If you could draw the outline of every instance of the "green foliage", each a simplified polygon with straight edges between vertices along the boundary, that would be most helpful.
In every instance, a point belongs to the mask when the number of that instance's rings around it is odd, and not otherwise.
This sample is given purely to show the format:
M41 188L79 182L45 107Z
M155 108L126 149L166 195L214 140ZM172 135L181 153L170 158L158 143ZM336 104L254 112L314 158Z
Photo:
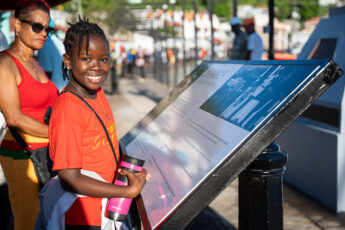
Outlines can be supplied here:
M241 0L236 2L238 2L238 5L251 5L259 7L267 7L268 3L268 0Z
M214 15L215 13L218 17L222 17L227 19L228 20L230 18L231 6L232 3L228 0L214 0L214 5L213 3L214 9Z
M318 4L318 0L309 0L307 1L302 1L297 5L301 16L301 21L304 21L311 18L324 15L325 11L324 7L319 6Z
M278 0L280 1L275 1L275 12L276 16L279 20L283 20L291 17L292 9L292 5L290 0Z
M134 16L130 10L130 8L122 6L115 6L115 4L110 8L108 9L107 16L105 20L105 23L110 27L110 31L112 32L116 32L120 29L126 29L132 31L136 29L137 22Z
M318 4L318 0L276 0L274 1L275 7L275 12L276 16L279 20L283 20L291 17L292 10L294 7L301 16L300 20L302 21L302 22L306 20L317 16L321 16L325 15L328 11L328 7L323 7ZM242 0L238 1L238 5L243 5L247 4L251 5L264 7L268 7L268 0Z
M213 13L220 17L226 18L228 20L230 17L231 7L232 3L231 0L212 0L213 2ZM194 4L195 1L197 5L197 11L199 12L204 10L208 10L208 5L210 1L211 0L184 0L185 5L185 9L186 11L193 10ZM176 3L176 8L178 9L182 9L182 4L183 0L177 0Z
M133 14L130 10L130 5L121 6L121 1L109 0L79 0L81 1L83 16L84 16L90 19L90 21L105 24L107 25L111 33L115 32L121 28L128 28L129 31L135 29L136 25ZM69 12L74 16L72 21L76 21L78 13L77 4L76 0L71 1L63 4L64 9Z
M113 5L113 2L108 0L83 0L82 2L81 0L82 7L85 14L90 14L88 13L106 10Z

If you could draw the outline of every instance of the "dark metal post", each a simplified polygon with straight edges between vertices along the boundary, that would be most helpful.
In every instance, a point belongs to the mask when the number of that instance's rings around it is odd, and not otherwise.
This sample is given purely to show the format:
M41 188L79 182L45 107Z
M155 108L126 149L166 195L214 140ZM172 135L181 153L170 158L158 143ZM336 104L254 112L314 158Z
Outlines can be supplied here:
M185 19L185 0L181 0L182 8L182 34L183 50L183 77L187 76L186 75L186 61L185 63L186 59L185 46L185 27L184 23Z
M197 4L196 0L193 0L193 4L194 18L194 34L195 50L195 58L194 56L195 61L195 65L197 65L198 57L198 50L197 33L198 33L197 30L196 17L197 19Z
M239 230L283 230L283 200L282 196L283 192L282 181L282 177L285 170L285 165L287 161L287 157L286 153L281 152L278 145L272 142L239 176Z
M111 94L113 95L118 92L118 79L116 71L116 61L112 60L111 71L110 70L111 76Z
M269 58L270 60L274 60L274 15L274 0L269 0L268 4L269 6L269 52L268 50Z
M156 32L153 24L154 22L152 17L151 22L151 33L150 33L153 39L153 55L152 53L153 57L153 75L156 80L157 78L157 60L158 56L157 58L156 45Z
M164 78L163 79L163 83L167 85L169 88L169 72L170 66L168 54L168 42L169 36L167 22L168 24L167 15L167 11L168 5L164 3L162 7L163 7L164 17L163 23L165 46L165 52L166 62L164 66L165 70L166 71L163 71Z
M174 43L173 48L174 46L173 52L175 57L174 70L174 86L178 85L177 84L177 80L178 62L178 52L176 39L175 26L175 18L174 20L175 14L175 2L173 2L172 5L172 25L173 39Z
M211 27L211 60L214 60L215 55L214 52L214 40L213 23L213 0L208 0L209 15L210 19Z
M237 0L232 0L233 10L233 17L237 16Z

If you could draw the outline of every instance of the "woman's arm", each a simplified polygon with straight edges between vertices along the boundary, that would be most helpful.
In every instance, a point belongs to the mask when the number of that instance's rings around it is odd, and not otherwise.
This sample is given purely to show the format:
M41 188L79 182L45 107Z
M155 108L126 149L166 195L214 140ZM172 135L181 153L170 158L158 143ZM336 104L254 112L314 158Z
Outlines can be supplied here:
M13 61L9 59L11 57L5 57L3 53L0 57L0 108L5 118L7 125L16 128L21 131L28 134L39 137L48 137L48 126L38 121L33 118L22 113L20 107L20 103L19 92L17 87L18 81L18 77L20 81L22 79L16 75L20 73L19 72Z
M144 169L140 172L135 174L130 172L126 170L120 170L120 173L127 176L129 182L128 186L120 186L103 182L81 174L80 169L63 169L58 171L59 177L60 177L63 188L69 191L83 195L95 197L115 197L134 198L138 196L144 185L146 181L146 170Z

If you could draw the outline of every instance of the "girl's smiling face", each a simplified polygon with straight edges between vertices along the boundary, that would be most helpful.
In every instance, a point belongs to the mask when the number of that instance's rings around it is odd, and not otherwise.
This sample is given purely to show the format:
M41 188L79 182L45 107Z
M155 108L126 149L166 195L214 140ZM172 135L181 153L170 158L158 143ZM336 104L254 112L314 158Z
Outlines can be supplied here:
M86 38L84 37L82 41L81 46L80 52L78 55L78 46L74 46L71 59L66 53L64 57L65 66L72 71L73 75L70 80L78 84L78 89L80 85L83 88L79 89L85 91L89 94L97 90L101 87L101 83L105 81L110 70L109 55L108 43L102 37L95 35L97 36L90 36L89 41L88 50L86 50Z

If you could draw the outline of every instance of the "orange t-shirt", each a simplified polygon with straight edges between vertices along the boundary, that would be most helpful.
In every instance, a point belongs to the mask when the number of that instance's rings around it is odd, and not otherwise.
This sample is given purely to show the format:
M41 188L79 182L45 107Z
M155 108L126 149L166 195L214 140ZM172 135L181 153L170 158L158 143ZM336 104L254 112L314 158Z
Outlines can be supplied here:
M49 128L50 152L50 156L54 162L53 169L56 170L71 168L78 168L98 173L103 179L109 183L113 181L116 169L115 159L104 130L93 111L83 102L77 97L71 93L67 92L59 96L53 109ZM101 198L89 197L81 197L76 200L65 216L65 223L71 225L82 225L101 226ZM93 100L84 98L98 114L106 127L113 144L118 160L119 158L119 151L114 120L111 109L101 88L97 93L97 98Z

